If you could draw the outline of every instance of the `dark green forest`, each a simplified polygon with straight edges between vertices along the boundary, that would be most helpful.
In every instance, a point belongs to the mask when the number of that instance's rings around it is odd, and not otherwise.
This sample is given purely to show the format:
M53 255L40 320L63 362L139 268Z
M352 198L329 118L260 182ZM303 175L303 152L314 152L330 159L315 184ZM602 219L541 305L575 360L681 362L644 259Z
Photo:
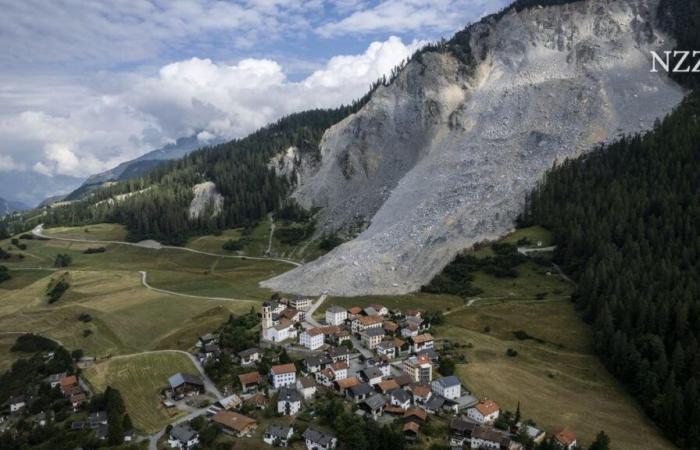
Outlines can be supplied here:
M541 224L553 232L556 245L555 259L578 283L573 300L585 319L594 325L597 351L609 370L625 383L647 412L678 445L684 448L697 448L700 439L700 264L700 94L695 91L674 112L645 135L628 137L579 159L568 161L550 171L543 182L529 197L519 225Z

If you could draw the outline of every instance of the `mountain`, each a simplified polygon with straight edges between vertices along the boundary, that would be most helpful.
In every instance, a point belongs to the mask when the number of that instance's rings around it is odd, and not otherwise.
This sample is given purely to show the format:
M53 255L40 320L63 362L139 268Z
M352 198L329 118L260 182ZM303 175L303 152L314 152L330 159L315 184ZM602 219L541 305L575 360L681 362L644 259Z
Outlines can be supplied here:
M203 142L198 140L196 135L180 138L173 143L147 153L135 159L122 163L114 168L104 172L90 176L83 184L83 186L100 184L109 181L127 180L141 176L148 170L156 166L162 161L176 159L180 158L191 152L204 146ZM219 143L221 141L217 141L206 144L211 145Z
M80 185L83 180L74 176L57 175L49 176L28 170L26 171L11 171L0 173L0 197L16 199L28 205L36 206L48 197L58 195L66 195Z
M263 283L267 288L316 295L326 290L336 295L397 294L415 291L432 279L459 251L485 239L493 239L510 231L528 193L553 164L575 157L624 134L647 130L681 101L685 91L665 75L651 72L650 52L672 49L675 41L661 28L658 0L597 1L564 2L556 6L524 8L521 1L502 13L486 18L458 33L452 40L417 54L388 86L380 86L361 110L330 128L324 135L320 146L321 162L301 182L292 195L305 208L319 208L317 234L335 232L362 222L369 225L360 235L315 261Z
M191 136L177 139L175 143L169 144L161 148L149 152L139 157L129 161L124 162L113 168L104 172L88 177L79 188L66 195L62 200L73 201L84 198L90 193L109 182L122 181L138 178L142 176L163 162L168 160L179 159L193 151L205 146L198 138L196 134ZM206 145L214 145L220 143L220 140L209 141Z
M0 198L0 217L14 212L27 210L31 208L24 203L15 201L10 201Z

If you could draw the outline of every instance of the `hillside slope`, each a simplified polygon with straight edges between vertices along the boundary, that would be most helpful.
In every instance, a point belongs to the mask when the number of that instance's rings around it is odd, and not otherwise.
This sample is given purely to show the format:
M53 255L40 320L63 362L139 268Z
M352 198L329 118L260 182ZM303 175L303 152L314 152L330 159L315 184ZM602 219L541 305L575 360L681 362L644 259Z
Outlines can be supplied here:
M553 163L581 154L620 135L645 130L682 100L684 91L666 76L650 73L650 50L673 49L674 41L657 27L658 0L622 0L614 1L584 1L558 6L532 8L488 18L458 34L448 45L461 42L461 52L427 51L414 58L389 86L380 86L363 109L327 130L321 142L321 163L313 175L305 177L292 196L308 208L320 208L318 233L330 232L364 221L370 225L361 235L312 263L262 283L274 289L315 295L326 290L337 295L391 294L413 291L430 280L458 251L484 239L500 236L512 227L526 195Z

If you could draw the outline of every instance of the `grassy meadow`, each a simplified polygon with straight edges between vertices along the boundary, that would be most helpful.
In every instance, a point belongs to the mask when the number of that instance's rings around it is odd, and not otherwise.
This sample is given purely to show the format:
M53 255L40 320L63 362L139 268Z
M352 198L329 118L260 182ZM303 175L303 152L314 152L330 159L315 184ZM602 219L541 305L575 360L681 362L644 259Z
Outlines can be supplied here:
M178 372L197 374L196 369L187 356L179 353L171 352L159 352L140 354L116 358L97 364L85 370L84 375L90 384L96 391L101 392L108 386L118 389L121 393L126 407L135 428L144 432L155 432L161 429L181 413L167 410L160 405L160 391L168 385L168 377Z

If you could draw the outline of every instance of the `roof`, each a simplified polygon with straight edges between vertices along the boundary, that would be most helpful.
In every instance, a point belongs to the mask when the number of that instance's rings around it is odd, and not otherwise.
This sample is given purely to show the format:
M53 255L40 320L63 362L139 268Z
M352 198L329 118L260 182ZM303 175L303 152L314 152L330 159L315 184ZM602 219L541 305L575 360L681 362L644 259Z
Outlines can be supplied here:
M234 394L231 395L226 397L218 401L219 404L223 407L227 409L235 408L241 404L241 399L238 395Z
M382 317L378 315L370 315L368 316L362 316L358 318L360 324L364 326L368 326L376 324L381 324L383 321Z
M402 389L395 389L388 394L394 399L401 403L405 403L406 401L410 401L410 397L408 393Z
M281 330L287 329L292 326L293 326L293 323L289 320L285 318L281 318L283 319L280 319L279 324L273 327L278 331L282 331Z
M485 400L478 403L474 408L483 416L487 416L496 412L499 411L499 407L494 401L490 400Z
M391 341L381 341L378 345L378 347L386 349L391 349L395 348L395 346L393 342Z
M324 446L328 446L332 441L335 437L333 434L325 433L315 428L309 427L304 432L302 435L303 438Z
M351 396L367 395L373 392L373 390L371 386L367 383L360 383L349 387L350 393Z
M362 333L369 337L375 337L384 336L385 334L384 329L382 328L371 328L364 330Z
M379 377L382 378L383 374L379 368L375 367L370 367L363 369L359 372L366 378L371 379Z
M248 428L257 424L257 423L254 419L232 411L225 411L223 410L216 413L211 420L214 422L239 432L245 432Z
M404 418L415 417L420 419L424 421L427 419L427 413L423 410L419 408L415 407L414 407L407 409L404 414Z
M405 362L415 366L417 365L432 364L432 362L428 356L424 355L416 355L418 356L413 356L405 360Z
M97 422L106 422L108 419L108 415L106 411L96 411L98 412L94 412L90 413L88 418L90 422L94 423Z
M208 333L204 335L199 337L199 340L204 341L209 341L217 339L217 338L218 337L211 333Z
M359 314L363 311L362 308L358 307L352 307L347 310L349 314L355 315Z
M347 363L343 361L341 361L331 364L331 368L335 371L346 369L349 367Z
M421 315L421 311L416 309L408 309L406 312L406 316L417 316Z
M261 375L256 371L252 372L237 375L240 382L243 386L251 384L255 384L259 383L261 379Z
M418 344L427 342L432 341L434 340L432 335L429 333L419 335L410 337L410 339L414 344Z
M277 375L289 373L296 373L296 368L294 364L292 363L288 363L290 364L285 364L272 366L271 371L272 375Z
M298 382L301 386L303 388L311 388L316 386L316 383L313 377L309 376L307 376L299 378Z
M375 393L375 394L369 397L364 400L364 403L368 406L373 410L378 409L382 407L386 404L386 402L384 398L381 394Z
M448 377L443 377L434 381L434 383L436 383L440 385L444 388L455 387L453 386L458 386L461 384L459 379L455 376L446 376Z
M402 339L398 338L394 338L392 342L395 347L399 348L405 345L406 343L407 342Z
M171 388L176 388L186 383L191 384L202 386L204 385L200 378L197 376L185 373L178 373L168 378Z
M265 433L276 438L286 439L290 437L290 435L293 431L293 428L289 426L273 424L270 424Z
M25 398L24 395L20 395L16 396L12 396L9 400L10 404L24 403L25 402Z
M257 347L253 347L244 350L238 353L238 356L242 357L246 357L251 356L257 353L260 353L260 349L256 348Z
M286 309L282 311L279 315L287 319L293 319L294 317L300 313L300 311L294 308L287 307Z
M348 311L340 306L334 305L329 308L325 311L335 314L340 314L345 313Z
M354 376L352 377L351 377L340 380L335 381L335 382L340 390L344 390L360 384L359 380Z
M324 355L317 355L315 356L310 356L304 359L304 363L306 367L321 366L319 365L329 364L332 362L331 358Z
M392 321L384 321L383 324L383 328L387 330L388 331L393 332L399 329L399 325Z
M472 438L474 438L496 442L500 443L500 441L503 436L503 434L490 427L486 426L478 425L472 433Z
M414 381L412 377L408 374L404 373L402 373L399 375L394 377L394 379L399 386L401 387L409 385L413 383Z
M60 385L62 388L71 386L75 384L77 384L77 377L73 375L69 376L65 376L59 380Z
M576 442L576 437L574 433L570 430L565 427L554 434L554 439L560 443L569 446Z
M409 431L414 433L418 433L420 427L417 423L413 422L406 422L403 427L403 431L405 432Z
M180 442L187 442L198 436L198 433L187 424L177 424L171 429L170 434L171 437Z
M477 424L473 422L465 420L459 417L457 417L452 420L450 424L450 428L451 432L455 432L461 434L470 433L476 428Z
M436 411L440 409L445 404L445 400L443 397L437 396L431 396L431 398L427 401L425 405L426 409L428 409L432 411Z
M278 402L282 401L287 402L300 402L301 398L300 394L295 390L283 387L279 389Z
M257 406L263 406L263 407L267 404L267 400L266 396L262 393L257 393L243 401L245 402L243 403L253 404Z
M422 397L424 398L429 396L432 392L430 387L426 385L415 385L411 387L411 390L414 396Z
M399 384L393 379L389 379L381 382L377 384L378 388L382 391L384 392L388 392L400 388Z
M324 334L324 328L320 327L316 327L318 328L311 328L304 331L304 333L305 333L310 336L315 336Z
M526 425L525 430L526 434L531 438L534 439L541 435L541 434L545 432L535 427L530 425Z
M349 349L343 346L339 346L341 347L335 347L331 348L328 350L328 354L331 358L336 357L349 355L351 353Z

